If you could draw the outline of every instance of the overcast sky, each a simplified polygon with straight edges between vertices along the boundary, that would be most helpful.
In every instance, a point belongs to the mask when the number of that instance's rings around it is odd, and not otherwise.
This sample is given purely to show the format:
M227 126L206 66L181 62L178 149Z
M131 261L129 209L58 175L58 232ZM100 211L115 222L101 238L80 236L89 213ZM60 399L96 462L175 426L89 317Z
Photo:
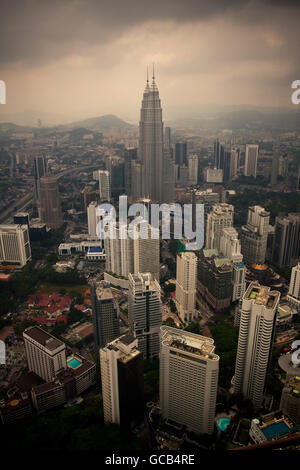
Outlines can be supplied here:
M165 118L175 109L188 109L189 105L222 104L242 104L276 106L290 106L291 81L300 78L299 62L300 50L300 2L293 1L191 0L43 0L0 0L0 79L5 80L7 88L7 104L0 106L0 113L16 112L30 109L61 114L74 119L111 113L132 121L138 119L141 98L145 83L147 64L155 63L157 82L160 92Z

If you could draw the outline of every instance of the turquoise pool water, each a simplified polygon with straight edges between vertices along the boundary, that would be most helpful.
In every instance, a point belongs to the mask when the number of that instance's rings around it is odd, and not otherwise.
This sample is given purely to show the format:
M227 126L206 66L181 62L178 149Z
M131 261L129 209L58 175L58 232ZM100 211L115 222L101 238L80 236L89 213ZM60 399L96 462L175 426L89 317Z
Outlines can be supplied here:
M218 419L217 424L217 428L222 431L225 431L227 428L230 422L230 417L222 417Z
M288 432L289 432L289 427L283 422L277 422L279 423L274 423L268 426L264 429L262 429L262 431L265 436L268 440L270 440L275 437L285 434Z
M68 359L68 365L74 369L75 369L81 365L83 363L80 360L75 357L71 357L73 358Z

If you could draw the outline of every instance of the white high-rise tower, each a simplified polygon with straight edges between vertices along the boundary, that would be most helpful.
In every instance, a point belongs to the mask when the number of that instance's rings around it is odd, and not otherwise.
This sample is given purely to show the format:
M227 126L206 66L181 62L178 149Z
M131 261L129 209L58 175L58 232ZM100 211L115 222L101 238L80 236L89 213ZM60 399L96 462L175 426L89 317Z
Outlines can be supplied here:
M195 308L196 298L197 263L197 258L194 252L182 252L177 255L176 289L176 303L181 319L188 322L194 320L197 316L197 312Z
M298 310L300 311L300 263L299 261L296 267L295 265L292 269L289 287L289 290L287 298L289 302L290 303Z
M236 394L243 393L244 397L250 399L256 408L260 408L262 406L266 377L268 369L275 325L276 312L280 297L279 291L272 291L269 287L261 286L255 282L251 282L243 297L240 315L240 323L238 345L235 370L234 385L234 391Z
M198 433L204 433L211 434L214 429L215 410L218 384L219 356L215 354L214 339L166 326L161 326L160 365L160 407L164 418L186 426L188 430Z

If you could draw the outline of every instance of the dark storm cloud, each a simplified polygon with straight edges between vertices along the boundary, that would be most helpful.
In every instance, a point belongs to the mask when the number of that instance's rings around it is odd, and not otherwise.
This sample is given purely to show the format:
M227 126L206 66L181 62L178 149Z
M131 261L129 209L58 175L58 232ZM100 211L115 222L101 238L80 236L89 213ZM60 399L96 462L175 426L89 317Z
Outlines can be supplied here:
M118 37L129 29L149 21L161 21L172 20L179 23L205 21L220 17L232 16L242 23L254 23L267 21L269 15L281 9L296 8L297 2L290 2L276 1L275 7L270 1L256 3L250 0L212 0L208 1L190 0L185 1L180 0L66 0L1 0L0 29L1 33L0 50L0 58L1 64L21 61L29 64L55 60L75 52L81 52L88 46L102 45Z
M245 0L27 0L0 0L0 78L7 82L8 97L4 112L14 112L27 109L56 112L68 116L72 119L113 112L136 120L141 92L145 77L147 64L156 63L158 83L164 103L179 107L199 103L289 105L290 83L299 77L299 47L300 39L299 16L300 2Z

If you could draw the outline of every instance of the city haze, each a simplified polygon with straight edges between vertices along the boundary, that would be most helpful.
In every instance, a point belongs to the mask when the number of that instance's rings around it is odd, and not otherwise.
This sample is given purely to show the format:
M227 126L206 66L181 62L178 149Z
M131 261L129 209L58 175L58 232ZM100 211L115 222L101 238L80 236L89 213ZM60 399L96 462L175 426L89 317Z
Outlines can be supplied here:
M140 101L146 79L146 69L148 64L152 75L152 63L155 63L157 82L161 93L165 120L189 115L216 105L291 107L291 82L298 78L299 8L296 2L276 2L234 1L226 2L215 0L208 3L192 1L139 2L135 0L123 1L57 1L50 2L27 0L16 4L6 1L1 2L0 30L2 39L0 47L1 77L7 84L7 104L0 108L0 117L12 113L22 113L25 109L40 112L44 122L51 114L51 122L69 122L88 117L113 114L133 123L138 122Z

